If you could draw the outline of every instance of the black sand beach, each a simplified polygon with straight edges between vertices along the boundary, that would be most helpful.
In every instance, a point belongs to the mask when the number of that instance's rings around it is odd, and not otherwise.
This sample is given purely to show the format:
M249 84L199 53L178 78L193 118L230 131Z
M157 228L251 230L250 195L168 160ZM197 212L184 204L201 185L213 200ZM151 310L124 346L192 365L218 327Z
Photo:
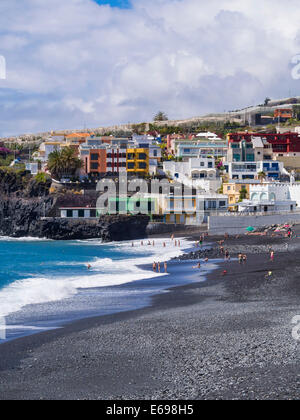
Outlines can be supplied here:
M299 342L292 338L292 318L300 314L300 288L299 259L300 239L243 236L239 239L229 239L224 246L229 249L232 257L236 257L239 252L247 253L248 261L244 266L235 261L223 264L209 276L208 281L175 288L169 292L154 297L151 307L135 311L79 321L60 329L23 338L0 345L0 399L267 399L299 399ZM269 256L270 246L275 252L275 262L271 262ZM187 263L185 267L192 267L193 263ZM228 275L222 275L225 268ZM210 238L211 243L217 238Z

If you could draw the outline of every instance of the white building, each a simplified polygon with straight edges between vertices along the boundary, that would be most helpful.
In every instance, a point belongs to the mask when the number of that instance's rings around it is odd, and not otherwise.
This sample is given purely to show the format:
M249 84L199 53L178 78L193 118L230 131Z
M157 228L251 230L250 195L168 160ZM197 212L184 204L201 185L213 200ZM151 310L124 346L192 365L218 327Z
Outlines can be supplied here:
M205 194L179 196L173 195L165 196L165 201L166 205L163 208L164 222L170 224L176 224L195 225L199 226L204 223L208 223L208 217L213 214L219 214L226 213L228 209L228 196L219 194L207 193Z
M132 147L136 148L149 149L149 157L150 159L160 161L162 157L162 151L160 146L157 142L154 137L145 135L143 136L133 135L133 140L132 138L133 143Z
M253 180L258 179L259 172L264 172L266 175L266 179L275 180L279 180L281 175L286 174L283 162L280 162L269 160L265 161L249 162L228 162L224 164L225 167L230 179L245 180Z
M283 184L268 183L264 184L254 184L250 186L250 200L246 200L242 201L239 205L239 211L244 212L268 212L272 211L279 212L292 212L296 210L299 202L300 205L300 188L294 189L294 196L298 195L298 202L292 198L290 189L291 185L289 184Z
M186 162L182 162L168 161L163 163L163 171L173 179L182 183L188 186L204 190L208 192L212 191L216 192L220 188L222 183L221 179L217 175L217 171L215 167L215 158L191 158Z

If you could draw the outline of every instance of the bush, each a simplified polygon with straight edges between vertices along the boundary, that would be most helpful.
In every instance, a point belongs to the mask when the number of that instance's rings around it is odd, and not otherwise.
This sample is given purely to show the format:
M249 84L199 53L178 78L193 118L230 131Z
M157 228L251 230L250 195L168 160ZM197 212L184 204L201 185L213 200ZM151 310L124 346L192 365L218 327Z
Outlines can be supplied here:
M35 177L35 180L39 183L44 183L45 185L46 181L47 183L48 177L45 173L41 172L42 173L38 173Z

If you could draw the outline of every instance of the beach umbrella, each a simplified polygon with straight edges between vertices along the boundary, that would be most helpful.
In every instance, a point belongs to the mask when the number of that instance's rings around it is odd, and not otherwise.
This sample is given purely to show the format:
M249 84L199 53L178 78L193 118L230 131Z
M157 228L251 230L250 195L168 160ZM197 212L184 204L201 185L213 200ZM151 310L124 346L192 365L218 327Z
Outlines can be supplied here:
M256 229L253 227L249 226L246 230L249 232L252 232Z

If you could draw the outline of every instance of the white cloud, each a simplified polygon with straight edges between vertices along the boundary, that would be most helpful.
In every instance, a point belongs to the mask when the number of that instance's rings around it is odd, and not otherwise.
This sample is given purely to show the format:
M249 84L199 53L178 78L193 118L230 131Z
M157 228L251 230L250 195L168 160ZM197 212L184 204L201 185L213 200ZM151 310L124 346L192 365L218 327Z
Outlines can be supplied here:
M290 0L288 5L280 0L209 0L133 0L133 9L123 10L104 6L100 7L91 0L0 0L0 55L5 56L7 63L7 79L0 81L0 99L3 109L0 119L0 134L21 133L28 130L37 131L55 128L81 128L84 123L93 127L131 121L149 120L159 108L163 110L172 118L187 117L213 111L221 111L263 101L266 96L276 97L299 93L298 82L291 78L289 64L291 57L300 52L299 31L300 11L297 0Z

